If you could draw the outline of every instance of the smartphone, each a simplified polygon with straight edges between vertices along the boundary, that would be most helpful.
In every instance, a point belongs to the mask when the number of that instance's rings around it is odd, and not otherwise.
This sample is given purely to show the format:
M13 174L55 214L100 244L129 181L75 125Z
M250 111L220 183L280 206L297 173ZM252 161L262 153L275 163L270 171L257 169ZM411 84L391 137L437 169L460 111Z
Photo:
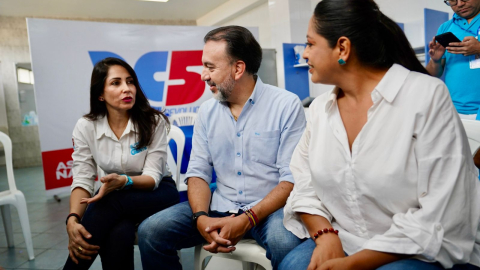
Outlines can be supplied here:
M449 46L449 43L454 42L462 42L451 32L448 32L435 36L435 40L440 43L443 47L445 47Z

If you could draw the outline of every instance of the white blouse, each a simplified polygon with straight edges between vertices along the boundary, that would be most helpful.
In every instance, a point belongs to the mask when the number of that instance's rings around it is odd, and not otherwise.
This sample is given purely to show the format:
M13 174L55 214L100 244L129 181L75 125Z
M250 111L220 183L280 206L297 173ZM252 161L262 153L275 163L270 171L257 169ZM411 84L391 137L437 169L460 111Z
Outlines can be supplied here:
M428 261L439 261L446 269L455 264L468 262L480 266L479 230L480 202L478 172L474 166L464 129L452 103L446 85L436 78L410 71L399 65L393 65L371 94L373 105L368 111L368 120L356 138L350 151L346 132L337 105L338 88L319 97L310 105L310 117L305 131L293 154L290 166L296 183L284 209L285 213L284 226L302 239L310 236L296 212L300 212L323 216L337 229L345 252L351 255L363 249L392 253L417 255L417 259Z
M134 149L137 142L137 133L130 119L120 139L118 139L110 127L106 116L95 121L91 121L84 118L79 119L74 129L72 138L74 146L74 151L72 155L73 161L73 182L71 188L72 192L76 187L81 187L87 191L93 196L95 179L97 175L97 165L107 174L115 173L120 174L126 174L130 176L145 175L151 176L155 182L155 190L158 186L162 177L172 175L166 167L167 155L167 132L165 120L161 117L153 135L151 144L146 147L139 149Z

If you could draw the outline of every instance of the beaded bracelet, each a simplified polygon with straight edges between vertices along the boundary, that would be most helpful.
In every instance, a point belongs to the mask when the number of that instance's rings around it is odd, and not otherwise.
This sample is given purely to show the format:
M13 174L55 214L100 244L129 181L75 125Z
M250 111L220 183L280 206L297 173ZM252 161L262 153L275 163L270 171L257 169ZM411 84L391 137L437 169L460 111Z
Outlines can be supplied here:
M325 233L333 233L337 235L338 235L339 230L338 232L338 230L334 230L334 228L326 228L322 230L320 230L316 233L314 235L314 239L313 239L314 241L321 235Z

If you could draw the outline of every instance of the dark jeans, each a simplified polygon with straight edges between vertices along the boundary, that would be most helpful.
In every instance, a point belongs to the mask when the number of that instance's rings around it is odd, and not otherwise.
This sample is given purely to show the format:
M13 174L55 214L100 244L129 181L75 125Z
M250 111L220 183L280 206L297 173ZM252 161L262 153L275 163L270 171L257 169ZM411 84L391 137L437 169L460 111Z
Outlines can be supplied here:
M193 227L191 221L192 211L188 202L183 202L156 214L148 218L140 225L138 230L139 246L141 252L142 264L144 270L175 270L182 269L177 252L177 250L184 248L192 247L206 242L197 229ZM243 238L255 239L257 243L266 249L266 257L271 260L273 269L276 269L284 257L294 248L301 243L301 240L294 235L283 226L283 207L270 215L259 224L247 233ZM212 217L224 217L232 214L227 213L222 213L210 210L209 215Z
M298 246L287 255L281 264L279 268L281 270L303 270L307 269L311 259L311 257L316 246L315 242L310 238L305 240L302 244ZM414 259L405 259L384 265L376 270L444 270L440 263L430 263ZM450 270L479 270L479 268L470 264L465 264L461 265L456 265Z
M133 189L116 191L110 193L100 200L89 205L82 219L81 223L92 236L87 242L91 244L100 246L99 254L101 258L103 269L134 269L133 253L136 225L151 215L178 203L179 201L179 195L175 183L171 177L164 177L160 183L157 189L153 191L142 191ZM94 261L96 256L92 256L92 260L83 260L79 259L79 265L75 264L69 256L63 269L88 269Z

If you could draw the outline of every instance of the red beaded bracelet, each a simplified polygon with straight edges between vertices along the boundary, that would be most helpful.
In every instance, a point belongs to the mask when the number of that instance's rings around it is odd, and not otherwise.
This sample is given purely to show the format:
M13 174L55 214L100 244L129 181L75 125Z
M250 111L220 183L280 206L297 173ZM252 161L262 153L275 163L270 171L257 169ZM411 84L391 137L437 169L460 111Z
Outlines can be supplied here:
M337 235L338 235L339 230L338 232L338 230L334 230L334 228L326 228L322 230L320 230L316 233L314 235L314 239L313 239L314 241L321 235L325 233L333 233Z

